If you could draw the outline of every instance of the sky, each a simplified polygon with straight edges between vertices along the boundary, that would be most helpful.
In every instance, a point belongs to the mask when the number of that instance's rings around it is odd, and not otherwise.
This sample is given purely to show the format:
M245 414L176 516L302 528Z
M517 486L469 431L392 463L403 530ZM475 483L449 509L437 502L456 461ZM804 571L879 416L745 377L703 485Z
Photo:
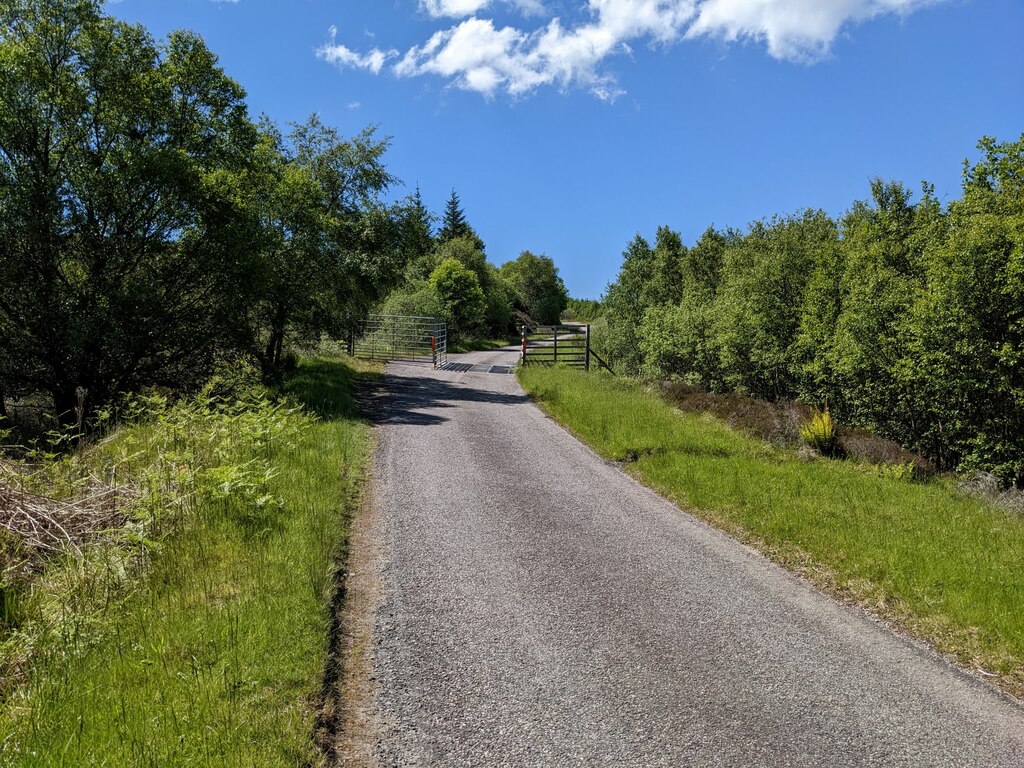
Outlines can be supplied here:
M491 261L498 265L527 250L553 257L572 297L597 299L616 276L624 247L638 232L652 241L658 226L669 225L691 245L708 226L744 228L754 220L818 207L836 217L868 194L871 177L901 180L916 191L927 180L945 203L959 197L963 160L977 158L976 142L986 134L1008 142L1024 134L1024 2L1020 0L288 0L121 0L106 7L114 16L145 24L157 38L184 27L202 35L227 72L246 89L252 115L266 114L281 125L316 114L348 136L371 124L393 141L384 162L404 184L389 192L397 200L419 186L427 206L439 214L454 188Z

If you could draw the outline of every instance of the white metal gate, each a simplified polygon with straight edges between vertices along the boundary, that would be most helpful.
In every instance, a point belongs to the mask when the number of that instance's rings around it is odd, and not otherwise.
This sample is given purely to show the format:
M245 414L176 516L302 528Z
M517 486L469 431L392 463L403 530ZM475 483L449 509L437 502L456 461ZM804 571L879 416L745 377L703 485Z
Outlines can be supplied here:
M447 365L447 331L445 322L432 317L403 316L374 314L363 319L351 333L348 344L350 354L356 357L373 360L419 362L431 363L435 368Z

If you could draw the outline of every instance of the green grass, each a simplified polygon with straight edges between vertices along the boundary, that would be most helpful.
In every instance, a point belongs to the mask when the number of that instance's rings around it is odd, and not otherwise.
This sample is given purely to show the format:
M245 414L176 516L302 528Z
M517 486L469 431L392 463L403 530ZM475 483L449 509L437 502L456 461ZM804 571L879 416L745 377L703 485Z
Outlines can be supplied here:
M277 418L294 420L291 441L259 447L276 474L261 488L282 502L270 512L255 516L230 500L202 496L196 509L153 547L148 568L138 570L136 589L108 591L110 605L93 605L96 611L77 614L67 603L57 629L39 641L27 680L0 708L0 764L22 766L304 766L323 762L313 743L317 699L327 658L333 574L345 544L350 515L358 497L370 449L369 427L358 419L352 392L356 377L374 375L336 360L303 361L284 389L319 415L317 420L290 411Z
M518 343L517 339L479 339L475 340L467 340L458 342L449 346L448 352L453 354L458 353L481 351L488 351L514 345Z
M857 600L875 612L934 643L942 651L954 654L963 664L995 674L1004 688L1017 695L1024 695L1024 519L934 482L925 484L881 476L843 462L830 460L800 461L793 452L777 449L732 429L712 416L682 413L634 381L564 369L533 367L518 372L524 386L543 408L606 458L627 462L630 473L702 517L749 542L842 597Z

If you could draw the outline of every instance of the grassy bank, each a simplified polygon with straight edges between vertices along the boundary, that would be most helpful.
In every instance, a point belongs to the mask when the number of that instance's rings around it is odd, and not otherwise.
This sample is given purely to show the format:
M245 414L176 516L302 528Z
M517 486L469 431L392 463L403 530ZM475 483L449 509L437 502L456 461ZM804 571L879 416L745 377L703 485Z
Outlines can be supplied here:
M519 370L522 384L543 408L606 458L625 462L632 474L693 512L746 541L842 597L854 599L880 615L925 638L970 668L982 670L1019 697L1024 689L1024 519L937 483L917 483L831 460L800 461L794 452L773 447L732 429L712 416L682 413L636 382L569 370L534 367Z
M23 766L275 766L316 765L321 759L313 745L316 706L327 654L333 574L369 456L369 428L357 418L352 387L360 373L344 362L304 361L284 388L306 411L268 403L164 412L116 435L100 451L153 468L154 494L178 472L189 479L178 510L161 509L166 521L146 524L155 540L133 550L106 546L80 562L73 561L37 582L26 600L30 626L48 628L36 637L26 679L4 703L0 717L0 764ZM207 445L216 445L221 454L209 460Z

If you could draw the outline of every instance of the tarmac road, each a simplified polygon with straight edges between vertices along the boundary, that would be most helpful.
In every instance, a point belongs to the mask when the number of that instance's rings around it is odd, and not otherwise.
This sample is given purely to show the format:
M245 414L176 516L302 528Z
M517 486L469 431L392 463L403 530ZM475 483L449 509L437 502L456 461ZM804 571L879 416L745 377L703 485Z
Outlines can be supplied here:
M373 637L357 674L371 681L346 736L348 763L404 766L1024 766L1024 707L862 613L839 604L741 544L681 511L598 457L530 404L511 374L484 372L493 364L515 364L514 351L450 356L464 371L434 371L423 366L392 364L386 375L387 396L378 408L379 442L375 466L375 510L364 527L369 550L352 582Z

